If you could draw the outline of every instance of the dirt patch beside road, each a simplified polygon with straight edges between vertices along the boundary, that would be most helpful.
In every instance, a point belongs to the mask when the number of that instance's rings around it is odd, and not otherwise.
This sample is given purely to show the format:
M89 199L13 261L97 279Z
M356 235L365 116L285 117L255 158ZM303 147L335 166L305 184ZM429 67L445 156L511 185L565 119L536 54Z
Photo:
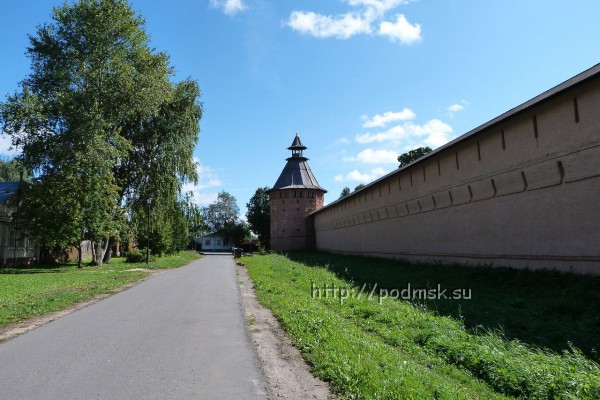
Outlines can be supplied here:
M300 400L311 399L327 400L338 398L332 394L329 384L313 376L308 365L303 359L298 349L294 347L277 320L270 310L260 304L253 290L253 283L248 275L245 267L238 265L237 270L242 303L249 326L251 337L256 347L271 393L278 399Z

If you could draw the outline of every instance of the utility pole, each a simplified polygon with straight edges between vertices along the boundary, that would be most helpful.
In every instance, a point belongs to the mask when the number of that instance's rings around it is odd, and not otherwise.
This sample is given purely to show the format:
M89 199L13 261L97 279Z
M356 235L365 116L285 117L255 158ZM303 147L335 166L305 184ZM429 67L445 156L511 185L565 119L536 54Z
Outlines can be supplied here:
M146 261L147 267L149 264L149 257L150 237L150 207L152 202L152 198L148 198L147 201L148 208L147 217L147 242Z

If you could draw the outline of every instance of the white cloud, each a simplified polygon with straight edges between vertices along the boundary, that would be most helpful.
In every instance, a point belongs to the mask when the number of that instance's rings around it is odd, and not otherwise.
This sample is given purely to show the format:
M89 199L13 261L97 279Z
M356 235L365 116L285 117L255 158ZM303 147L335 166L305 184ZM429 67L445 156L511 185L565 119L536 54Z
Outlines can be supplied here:
M383 13L391 9L393 9L401 5L405 5L411 2L408 0L347 0L348 4L352 6L362 6L378 11L379 13Z
M194 203L201 206L206 206L210 204L215 202L218 198L218 192L205 193L197 191L189 191L191 192L193 197L192 198L193 203Z
M415 43L421 39L421 26L418 24L411 24L403 14L397 14L395 22L382 21L379 26L378 35L386 37L393 41L396 41L405 44Z
M243 0L210 0L211 7L222 9L224 13L230 16L243 11L247 9L247 7Z
M357 34L364 33L370 33L371 29L369 21L356 14L348 13L334 17L317 14L313 12L293 11L287 23L292 29L301 33L321 38L334 37L342 39L346 39Z
M355 181L359 182L366 183L370 182L384 175L386 171L382 168L376 168L369 171L361 172L356 169L352 171L345 175L340 174L335 176L334 179L337 182L342 182Z
M397 163L398 152L387 150L376 150L369 148L362 151L355 157L344 157L343 160L349 162L355 161L363 163L380 164L393 164Z
M446 109L448 117L452 119L455 117L455 113L460 112L458 111L463 111L468 104L468 102L467 101L463 99L458 103L453 104Z
M447 111L452 112L456 112L464 110L464 106L460 104L453 104L447 108Z
M20 151L13 149L11 149L12 145L12 138L8 135L0 133L0 154L5 155L11 156L15 156L21 153Z
M412 43L421 39L421 28L419 24L411 24L403 14L396 15L396 22L384 21L386 12L410 2L409 0L345 0L351 6L359 10L331 16L316 13L312 11L293 11L285 24L295 31L320 38L334 37L340 39L346 39L359 34L374 34L373 24L379 23L376 34L387 38L393 41L405 44Z
M411 110L405 107L402 111L396 112L387 111L383 115L377 114L371 118L368 118L368 116L364 115L360 118L364 121L363 123L363 127L366 128L383 127L392 122L401 121L411 120L415 118L416 114Z
M196 169L198 176L198 184L189 183L185 184L182 189L183 193L191 192L193 196L193 200L196 204L203 205L207 205L217 200L218 192L214 192L206 193L206 189L210 189L222 186L222 182L219 178L216 171L212 168L202 164L197 158L193 158L196 165Z
M414 143L423 144L434 147L438 147L448 142L453 131L451 126L438 119L433 119L421 125L410 122L395 126L385 131L377 133L370 133L360 134L356 136L356 142L362 144L390 142L394 145L399 145L409 143Z
M379 148L364 148L354 156L347 156L344 151L341 158L344 162L348 162L377 165L397 164L398 155L416 148L425 146L436 148L449 142L453 137L453 128L448 124L438 119L431 119L421 124L411 121L417 117L415 113L407 107L401 111L377 114L371 118L362 115L363 127L385 127L388 123L396 122L391 127L373 132L367 132L356 135L355 142L359 145L372 145L379 144ZM333 176L336 182L346 182L353 181L366 183L374 180L386 174L384 168L379 167L368 170L355 169L349 172Z

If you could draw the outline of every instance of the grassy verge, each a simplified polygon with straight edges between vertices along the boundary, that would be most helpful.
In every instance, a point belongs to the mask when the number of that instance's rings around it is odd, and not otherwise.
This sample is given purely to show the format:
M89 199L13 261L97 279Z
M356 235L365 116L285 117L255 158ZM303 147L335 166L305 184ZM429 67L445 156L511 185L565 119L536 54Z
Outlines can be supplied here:
M0 329L10 324L17 323L31 317L38 316L64 309L72 305L89 299L97 295L114 293L116 289L125 284L137 281L147 276L148 272L140 271L130 271L134 269L146 269L146 263L134 264L126 263L124 258L112 258L111 263L98 267L85 267L77 270L76 263L70 263L59 266L35 266L31 268L7 269L0 269ZM180 267L200 257L196 252L182 252L177 255L158 259L149 265L149 269L166 269Z
M467 300L444 299L420 300L421 305L442 315L461 320L470 331L501 331L508 339L517 339L532 346L551 349L558 353L571 348L570 343L581 350L589 357L600 363L600 294L600 277L583 276L552 271L534 271L503 268L476 268L460 266L434 266L412 265L392 260L347 256L315 252L298 252L289 254L290 259L310 265L325 265L341 279L352 281L358 286L379 284L377 289L407 288L408 284L413 288L436 288L438 283L450 293L456 289L469 289L472 298Z
M425 303L368 297L368 292L358 297L362 285L348 270L369 274L367 263L384 262L356 257L343 257L320 253L297 253L292 256L304 264L279 255L255 256L244 260L256 285L258 298L273 311L312 366L316 374L332 382L333 386L345 398L391 399L432 398L584 398L593 399L600 398L600 366L576 350L565 351L561 354L531 346L485 329L468 329L462 320L430 311ZM405 272L397 262L396 267L374 276L389 281L379 281L388 285L394 276ZM429 283L448 284L443 277L456 275L448 270ZM337 286L337 292L331 290L326 297L322 285ZM342 304L340 288L348 288L347 297ZM478 302L477 294L473 293L471 302ZM363 264L364 271L351 263Z

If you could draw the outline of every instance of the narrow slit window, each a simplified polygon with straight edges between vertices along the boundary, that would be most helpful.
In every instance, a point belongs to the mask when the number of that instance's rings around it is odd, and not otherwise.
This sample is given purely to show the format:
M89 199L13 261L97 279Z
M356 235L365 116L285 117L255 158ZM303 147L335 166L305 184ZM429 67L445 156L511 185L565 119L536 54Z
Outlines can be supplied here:
M560 175L561 180L561 184L563 182L565 173L564 168L562 161L558 161L558 167Z
M502 150L506 150L506 148L505 135L504 130L501 130L502 147Z
M578 101L576 97L574 98L573 99L574 111L575 123L579 123L580 120L578 106Z
M478 140L477 145L478 161L481 161L481 154L480 143Z
M534 137L537 139L539 135L538 133L538 129L537 118L538 117L534 116L533 119Z

